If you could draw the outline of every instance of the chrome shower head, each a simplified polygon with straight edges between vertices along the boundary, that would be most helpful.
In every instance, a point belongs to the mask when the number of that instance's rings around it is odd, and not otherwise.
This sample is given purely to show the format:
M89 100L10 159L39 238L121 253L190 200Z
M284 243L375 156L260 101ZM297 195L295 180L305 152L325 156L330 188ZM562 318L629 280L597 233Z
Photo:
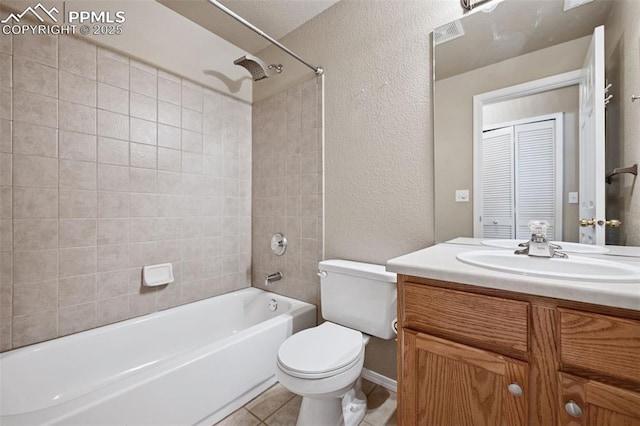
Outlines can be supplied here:
M256 81L272 76L274 71L277 73L281 73L284 67L280 64L277 65L273 64L267 66L263 61L256 57L248 54L235 60L233 64L242 66L250 72L254 81Z

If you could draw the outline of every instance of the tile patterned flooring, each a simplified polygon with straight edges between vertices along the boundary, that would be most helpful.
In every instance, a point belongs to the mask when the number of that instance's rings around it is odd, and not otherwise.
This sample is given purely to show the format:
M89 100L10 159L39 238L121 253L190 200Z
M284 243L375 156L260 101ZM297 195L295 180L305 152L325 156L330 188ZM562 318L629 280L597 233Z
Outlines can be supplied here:
M290 392L281 385L277 383L214 426L255 426L259 425L276 426L294 426L296 421L302 398ZM396 426L396 393L392 392L381 386L372 383L363 379L363 390L367 394L368 404L368 411L360 426Z

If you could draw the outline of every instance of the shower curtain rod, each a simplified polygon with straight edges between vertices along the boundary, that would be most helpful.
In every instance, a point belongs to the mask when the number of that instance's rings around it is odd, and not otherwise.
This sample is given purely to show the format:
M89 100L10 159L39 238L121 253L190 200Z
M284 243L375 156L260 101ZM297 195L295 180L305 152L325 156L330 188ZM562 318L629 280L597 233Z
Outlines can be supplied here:
M321 67L317 67L307 62L298 55L267 34L228 8L217 0L207 0L212 4L219 9L245 26L264 38L285 52L313 70L316 75L322 75L324 71Z

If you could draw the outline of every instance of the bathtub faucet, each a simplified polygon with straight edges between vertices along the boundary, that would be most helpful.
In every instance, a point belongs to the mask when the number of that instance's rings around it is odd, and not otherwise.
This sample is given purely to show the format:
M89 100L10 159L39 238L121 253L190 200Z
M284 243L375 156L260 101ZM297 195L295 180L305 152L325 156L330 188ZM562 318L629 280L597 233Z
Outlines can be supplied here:
M281 280L283 277L282 273L280 272L277 272L270 274L265 277L264 285L269 287L270 283Z

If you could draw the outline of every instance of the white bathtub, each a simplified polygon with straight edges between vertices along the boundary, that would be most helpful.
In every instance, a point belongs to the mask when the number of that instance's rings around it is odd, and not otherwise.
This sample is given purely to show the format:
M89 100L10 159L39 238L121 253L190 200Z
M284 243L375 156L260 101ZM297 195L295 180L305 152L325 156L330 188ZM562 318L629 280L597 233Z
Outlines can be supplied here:
M213 424L244 404L274 383L277 351L281 343L294 332L316 325L316 310L313 305L252 288L248 288L231 293L138 318L0 354L0 422L3 426L52 424L77 425L174 425ZM269 309L273 299L278 304L275 312Z

